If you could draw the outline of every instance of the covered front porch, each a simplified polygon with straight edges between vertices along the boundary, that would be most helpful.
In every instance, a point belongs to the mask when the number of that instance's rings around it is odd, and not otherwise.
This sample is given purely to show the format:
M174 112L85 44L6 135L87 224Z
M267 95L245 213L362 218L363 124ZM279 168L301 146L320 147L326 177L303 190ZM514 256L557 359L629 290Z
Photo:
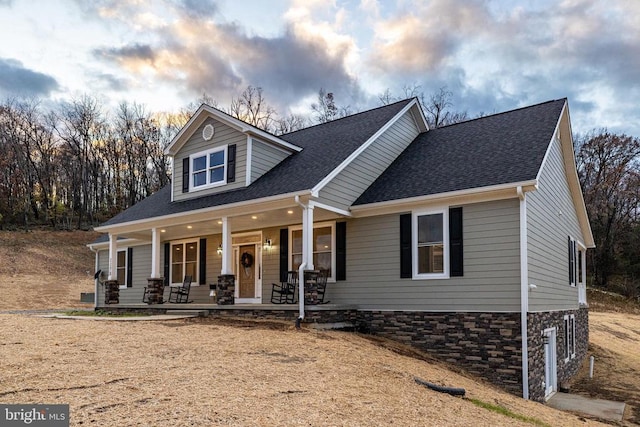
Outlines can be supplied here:
M343 276L344 264L339 246L344 246L345 220L351 213L321 203L309 196L290 195L247 205L204 209L133 223L101 227L96 230L108 233L108 240L89 245L96 254L96 271L104 270L103 280L96 280L96 307L141 310L172 310L173 304L166 304L172 288L182 285L185 275L191 278L188 304L175 304L177 309L201 310L252 310L256 305L264 309L304 317L305 308L304 297L304 280L300 280L295 304L271 304L272 286L286 281L286 273L294 269L302 279L306 272L322 270L327 273L328 288ZM163 305L156 298L149 304L143 302L145 288L158 285ZM109 301L106 290L117 289L117 299ZM229 283L226 295L220 292L220 281Z

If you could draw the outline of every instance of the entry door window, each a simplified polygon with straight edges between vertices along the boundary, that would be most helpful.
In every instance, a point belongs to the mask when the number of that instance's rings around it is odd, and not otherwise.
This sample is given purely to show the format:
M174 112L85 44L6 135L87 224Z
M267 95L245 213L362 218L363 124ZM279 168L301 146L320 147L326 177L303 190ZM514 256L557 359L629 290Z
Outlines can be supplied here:
M185 275L191 275L193 283L197 283L198 247L198 241L187 241L189 242L172 243L171 248L171 280L172 284L182 284Z

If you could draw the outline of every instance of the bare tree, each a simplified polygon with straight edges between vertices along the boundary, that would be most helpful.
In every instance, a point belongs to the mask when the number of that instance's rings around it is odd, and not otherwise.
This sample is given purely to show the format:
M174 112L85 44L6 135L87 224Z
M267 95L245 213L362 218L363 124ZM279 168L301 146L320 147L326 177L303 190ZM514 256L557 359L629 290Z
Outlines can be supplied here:
M311 109L313 112L315 121L318 123L325 123L333 120L337 118L341 118L346 116L352 114L350 106L340 106L336 105L334 94L331 92L326 92L322 87L318 93L317 103L311 103Z
M304 128L308 126L309 122L307 118L303 116L298 114L290 113L289 115L275 120L274 132L276 135L280 135L296 131Z
M607 287L612 276L619 270L624 243L629 239L631 230L638 229L638 205L640 201L639 187L640 179L638 172L640 156L640 139L624 135L613 134L604 129L583 136L575 138L579 175L597 249L593 253L593 268L595 280L600 286ZM638 258L640 254L636 252L633 257Z
M260 87L254 87L250 85L238 96L232 99L228 113L232 116L237 118L256 127L269 132L273 131L273 122L277 114L275 109L268 104L263 94L263 89Z

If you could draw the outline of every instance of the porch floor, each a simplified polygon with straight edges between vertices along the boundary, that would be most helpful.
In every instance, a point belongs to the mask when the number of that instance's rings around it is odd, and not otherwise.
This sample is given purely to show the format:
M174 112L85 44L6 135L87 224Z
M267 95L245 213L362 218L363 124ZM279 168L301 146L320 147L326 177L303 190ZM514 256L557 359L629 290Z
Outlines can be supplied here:
M170 311L175 310L198 310L221 311L237 310L258 311L299 311L299 304L262 304L258 303L250 304L234 304L226 305L195 303L174 303L152 304L140 303L138 304L121 304L105 305L97 307L99 309L133 309L137 310L141 309L162 310ZM304 305L305 312L320 311L332 311L357 310L356 305L338 304L324 304L320 305Z

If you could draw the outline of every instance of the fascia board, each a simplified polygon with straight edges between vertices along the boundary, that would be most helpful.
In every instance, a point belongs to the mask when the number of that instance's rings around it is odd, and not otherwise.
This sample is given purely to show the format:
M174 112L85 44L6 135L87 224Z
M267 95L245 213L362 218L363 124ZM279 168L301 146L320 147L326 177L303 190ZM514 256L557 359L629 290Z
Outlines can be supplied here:
M305 190L296 192L228 204L156 217L98 227L94 228L95 231L104 233L123 234L154 228L188 224L188 223L202 219L211 219L211 214L221 216L229 216L244 215L281 207L290 206L294 204L293 200L296 195L307 198L310 194L310 190Z
M418 205L431 204L446 204L451 205L484 202L518 197L518 187L521 187L523 192L535 191L537 188L537 180L527 181L475 188L415 197L374 203L363 205L351 206L350 209L354 217L364 217L396 212L413 208Z

